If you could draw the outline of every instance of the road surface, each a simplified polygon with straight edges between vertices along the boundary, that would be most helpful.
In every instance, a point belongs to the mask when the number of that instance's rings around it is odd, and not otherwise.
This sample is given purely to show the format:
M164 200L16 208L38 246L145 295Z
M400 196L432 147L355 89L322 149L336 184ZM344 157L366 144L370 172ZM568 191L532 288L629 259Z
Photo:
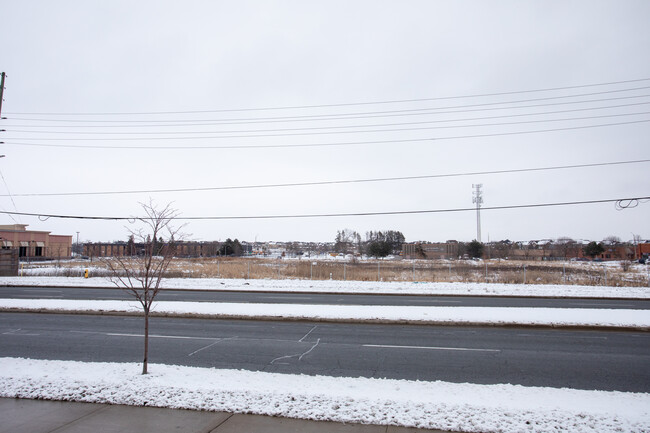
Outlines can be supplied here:
M580 308L634 309L650 309L650 300L630 300L592 299L524 298L489 296L445 296L373 295L327 294L263 292L172 290L165 289L160 292L156 299L162 301L234 302L243 303L278 303L301 304L359 305L464 306L493 307L535 307ZM0 287L0 298L27 299L115 299L132 300L132 296L123 290L115 288L100 289L88 288L36 287Z
M486 384L508 383L525 385L642 392L650 392L650 334L639 332L570 331L512 328L380 325L152 318L149 362L193 366L244 369L260 371L317 375L432 380ZM0 356L89 361L138 362L142 356L142 319L133 317L19 313L0 313Z

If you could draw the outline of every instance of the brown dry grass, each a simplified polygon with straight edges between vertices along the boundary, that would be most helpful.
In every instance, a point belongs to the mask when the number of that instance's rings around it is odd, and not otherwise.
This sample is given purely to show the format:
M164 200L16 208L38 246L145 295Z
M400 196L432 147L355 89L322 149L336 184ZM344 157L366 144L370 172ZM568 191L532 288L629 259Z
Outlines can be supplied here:
M176 259L172 263L166 277L245 279L278 279L384 281L456 282L480 282L503 283L600 285L623 286L646 286L650 280L645 270L632 266L605 266L601 263L581 262L525 262L501 260L489 260L484 262L462 261L378 261L374 260L349 262L335 261L262 259L252 258L198 258L194 259ZM49 267L37 275L82 276L84 268L91 267L92 276L108 276L109 272L103 260L95 260L91 263L87 261L58 261L52 270L52 262L25 264L26 268ZM524 279L524 265L526 270Z

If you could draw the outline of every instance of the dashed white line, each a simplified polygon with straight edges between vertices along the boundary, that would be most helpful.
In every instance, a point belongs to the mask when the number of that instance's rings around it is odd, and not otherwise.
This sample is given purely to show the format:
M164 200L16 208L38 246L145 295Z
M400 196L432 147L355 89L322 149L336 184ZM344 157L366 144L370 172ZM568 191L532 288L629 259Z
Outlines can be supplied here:
M409 302L420 303L462 303L462 301L458 300L444 300L424 299L414 299Z
M577 335L573 336L551 335L531 334L517 334L517 336L528 337L542 338L565 339L595 339L606 340L609 338L604 336L581 336Z
M62 293L62 291L60 290L51 290L33 289L24 289L25 292L47 292L58 293Z
M149 335L150 338L157 338L180 339L203 340L209 340L214 341L216 338L204 337L178 336L161 335ZM104 335L111 336L137 337L144 337L144 334L135 334L113 333L104 333Z
M364 344L363 347L384 348L409 349L434 350L460 351L467 351L490 352L499 352L502 350L496 349L486 349L470 348L448 347L422 346L414 346L392 345L382 345Z
M573 302L575 303L568 303L568 305L581 306L603 306L624 307L635 307L635 305L629 304L624 304L612 303L608 304L604 303L591 303L581 302L583 303L577 302Z
M22 333L18 334L17 332L21 330L23 328L19 328L17 329L11 330L7 332L2 333L2 335L17 336L38 336L41 334L27 333Z

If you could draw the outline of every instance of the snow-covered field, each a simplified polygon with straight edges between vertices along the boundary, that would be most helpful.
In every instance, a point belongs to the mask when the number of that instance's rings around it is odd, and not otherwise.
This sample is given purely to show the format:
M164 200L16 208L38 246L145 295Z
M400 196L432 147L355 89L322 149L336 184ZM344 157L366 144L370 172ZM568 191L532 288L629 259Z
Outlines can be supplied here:
M259 291L298 292L342 293L386 294L441 295L512 296L569 297L594 298L631 298L650 299L650 287L626 287L563 285L534 285L487 283L403 282L383 282L319 280L271 279L228 279L206 278L197 279L183 278L164 279L164 288L175 289ZM0 277L0 286L16 285L93 287L116 287L107 278L51 277L27 276L23 277Z
M513 325L562 326L628 328L637 329L650 329L650 315L647 310L567 308L484 307L393 306L280 304L189 302L160 301L155 303L152 312L158 314L177 316L233 318L313 320L363 322L430 324ZM120 312L141 313L142 309L136 301L102 300L15 299L0 299L0 310L9 309L31 311L108 312Z
M150 375L140 375L141 365L133 363L92 363L5 358L0 358L0 396L164 407L260 414L317 420L404 426L470 432L500 433L529 432L650 432L650 394L527 387L506 384L485 385L360 378L339 378L150 364Z

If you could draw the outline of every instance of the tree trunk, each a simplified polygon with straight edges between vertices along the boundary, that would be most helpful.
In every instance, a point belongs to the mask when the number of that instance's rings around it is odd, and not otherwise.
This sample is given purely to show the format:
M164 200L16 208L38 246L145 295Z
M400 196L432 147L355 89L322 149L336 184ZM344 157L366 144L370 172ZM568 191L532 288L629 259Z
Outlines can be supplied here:
M149 316L149 312L148 308L145 308L144 311L145 326L144 327L144 351L143 368L142 373L143 375L148 373L147 369L148 365L148 348L149 326L148 322Z

